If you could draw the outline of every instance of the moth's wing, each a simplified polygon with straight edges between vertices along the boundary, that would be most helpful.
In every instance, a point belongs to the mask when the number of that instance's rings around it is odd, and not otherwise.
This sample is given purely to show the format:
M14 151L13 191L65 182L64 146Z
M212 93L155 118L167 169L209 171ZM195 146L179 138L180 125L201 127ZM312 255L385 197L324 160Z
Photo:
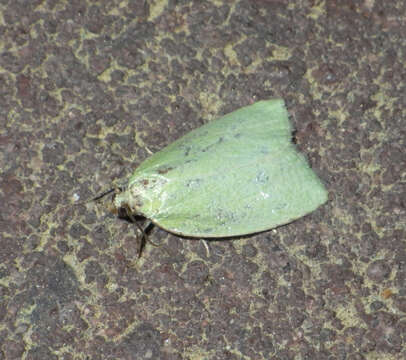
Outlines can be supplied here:
M242 235L263 231L292 221L314 210L327 200L327 193L322 183L310 168L302 155L298 153L291 141L291 127L283 100L261 101L236 111L209 123L191 132L154 155L141 164L129 181L129 186L134 188L139 199L139 212L162 228L174 233L196 237L222 237Z

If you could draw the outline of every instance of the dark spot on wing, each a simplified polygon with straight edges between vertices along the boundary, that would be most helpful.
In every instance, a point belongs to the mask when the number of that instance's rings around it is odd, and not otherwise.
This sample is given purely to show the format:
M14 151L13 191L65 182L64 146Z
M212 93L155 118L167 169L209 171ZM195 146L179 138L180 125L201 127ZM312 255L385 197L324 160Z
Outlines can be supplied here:
M185 154L185 156L189 156L191 149L191 147L189 146L185 148L184 156Z
M255 180L256 183L259 183L264 184L268 182L269 181L269 177L267 173L266 174L263 170L259 170L257 174Z
M216 211L216 216L217 224L221 226L226 226L232 224L233 224L239 221L239 219L234 212L221 208L217 208Z
M165 167L158 169L158 173L161 174L165 174L174 169L172 168L174 167Z
M201 152L205 152L209 150L219 144L223 142L224 141L224 137L219 137L217 141L214 143L209 145L201 150Z
M202 179L196 178L198 179L191 179L186 182L186 187L193 188L197 187L202 183Z

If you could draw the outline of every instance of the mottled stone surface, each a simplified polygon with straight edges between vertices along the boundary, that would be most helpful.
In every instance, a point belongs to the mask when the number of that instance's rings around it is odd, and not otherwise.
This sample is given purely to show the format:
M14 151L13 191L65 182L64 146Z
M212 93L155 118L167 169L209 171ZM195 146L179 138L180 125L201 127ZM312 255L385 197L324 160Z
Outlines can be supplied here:
M401 359L406 357L406 67L406 4L403 0L387 1L247 1L58 1L54 0L4 1L0 7L0 359ZM149 235L159 248L148 243L141 259L137 261L136 227L111 215L103 202L69 207L76 199L85 200L109 187L112 181L129 175L144 158L190 130L236 108L270 97L284 97L296 129L295 140L329 190L330 201L311 215L275 230L241 239L210 241L208 253L202 241L183 239L156 228Z

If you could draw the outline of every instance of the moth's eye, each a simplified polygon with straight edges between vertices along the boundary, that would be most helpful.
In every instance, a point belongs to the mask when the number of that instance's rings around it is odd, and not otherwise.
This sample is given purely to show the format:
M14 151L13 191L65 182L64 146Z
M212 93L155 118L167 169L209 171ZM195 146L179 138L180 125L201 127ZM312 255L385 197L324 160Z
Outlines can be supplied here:
M116 208L115 208L117 216L122 219L131 219L132 215L132 212L128 204L126 203L122 203L120 207Z
M126 207L122 207L118 208L118 215L120 218L124 218L128 217L128 208Z

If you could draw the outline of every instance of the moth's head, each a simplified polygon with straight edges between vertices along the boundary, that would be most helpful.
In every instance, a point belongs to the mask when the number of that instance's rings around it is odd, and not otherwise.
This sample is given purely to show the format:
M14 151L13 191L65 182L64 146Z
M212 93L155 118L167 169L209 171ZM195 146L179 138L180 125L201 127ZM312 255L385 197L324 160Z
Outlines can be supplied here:
M111 202L107 203L107 207L109 211L119 216L124 213L128 213L129 209L129 205L126 200L126 196L123 196L126 192L124 188L120 187L114 187L100 194L93 198L88 200L75 203L75 205L85 204L91 202L96 202L104 198L108 195L112 194Z
M127 206L123 199L120 195L124 193L122 188L117 188L115 189L111 199L111 203L108 205L108 209L113 213L117 215L118 213L118 215L123 211L120 209L128 207Z
M113 194L112 201L109 207L109 210L120 217L130 217L131 215L136 213L136 207L135 202L128 189L122 188L117 188Z

